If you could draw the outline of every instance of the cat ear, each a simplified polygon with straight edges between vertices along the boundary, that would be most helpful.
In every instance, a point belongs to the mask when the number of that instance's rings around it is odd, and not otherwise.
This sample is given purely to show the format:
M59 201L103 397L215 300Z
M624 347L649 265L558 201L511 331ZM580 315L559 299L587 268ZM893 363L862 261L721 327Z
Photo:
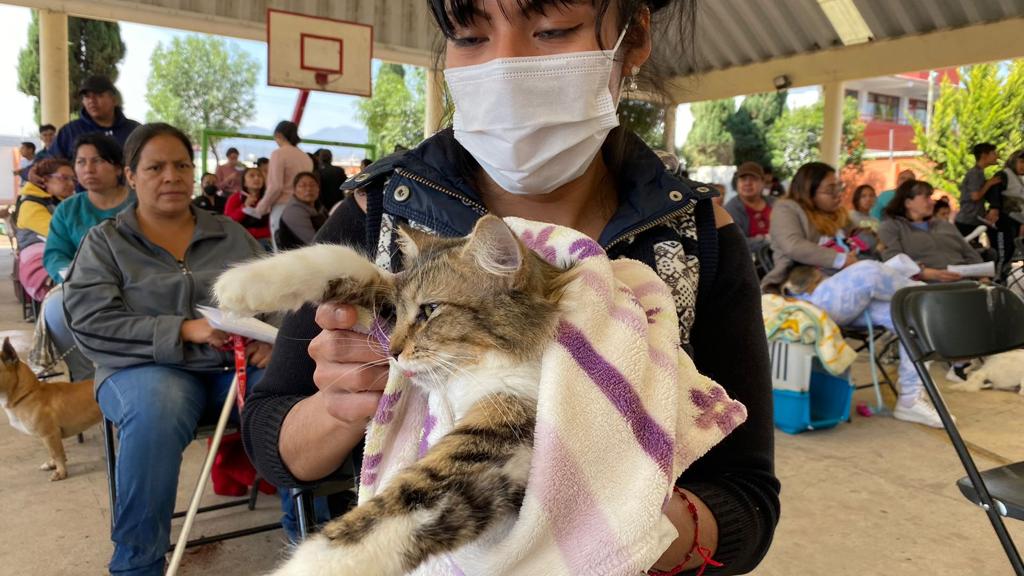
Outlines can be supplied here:
M399 227L397 242L397 246L405 258L406 263L410 262L418 258L422 246L433 238L430 235L419 231L405 225Z
M467 244L462 251L463 257L473 257L479 266L489 273L497 275L512 275L519 270L523 262L523 248L518 239L507 225L498 217L491 215L486 215L477 222Z

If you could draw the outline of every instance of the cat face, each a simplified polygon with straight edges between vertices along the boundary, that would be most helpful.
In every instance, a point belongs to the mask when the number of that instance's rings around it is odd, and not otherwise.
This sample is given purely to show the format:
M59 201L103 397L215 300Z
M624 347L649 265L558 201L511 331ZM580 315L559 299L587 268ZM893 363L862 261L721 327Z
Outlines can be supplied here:
M390 351L406 375L416 380L442 381L484 361L514 363L538 357L553 335L557 314L557 299L564 284L564 273L541 259L523 246L504 222L492 215L481 219L470 236L462 239L439 239L411 230L403 230L400 245L405 257L405 271L395 277L394 303L396 324L390 338Z

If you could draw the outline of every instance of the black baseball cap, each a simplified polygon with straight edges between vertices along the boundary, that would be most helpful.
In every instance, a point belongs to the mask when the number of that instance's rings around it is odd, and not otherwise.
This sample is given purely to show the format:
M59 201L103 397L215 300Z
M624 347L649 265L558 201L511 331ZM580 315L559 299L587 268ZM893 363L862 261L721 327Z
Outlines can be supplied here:
M109 92L115 94L117 93L115 86L107 77L99 75L94 75L85 79L80 86L78 93L79 97L88 92L99 93Z

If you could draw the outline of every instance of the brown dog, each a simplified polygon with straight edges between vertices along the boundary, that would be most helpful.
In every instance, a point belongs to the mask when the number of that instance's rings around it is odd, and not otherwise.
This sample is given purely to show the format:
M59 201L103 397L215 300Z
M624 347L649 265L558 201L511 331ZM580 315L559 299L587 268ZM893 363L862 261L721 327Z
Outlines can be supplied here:
M21 432L41 438L49 451L50 459L39 468L43 470L53 470L50 481L62 480L67 477L66 460L62 439L76 435L101 421L102 415L93 395L93 381L41 383L28 365L21 361L9 340L5 337L0 354L0 404L5 410L12 427Z

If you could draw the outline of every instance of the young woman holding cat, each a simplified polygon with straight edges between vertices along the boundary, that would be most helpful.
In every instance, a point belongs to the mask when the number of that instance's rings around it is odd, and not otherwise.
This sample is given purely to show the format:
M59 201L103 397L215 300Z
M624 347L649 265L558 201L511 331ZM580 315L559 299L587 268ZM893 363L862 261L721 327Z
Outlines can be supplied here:
M201 416L218 413L232 381L234 361L231 353L223 348L228 337L197 314L196 305L212 305L209 286L226 267L264 253L257 242L243 227L225 217L192 206L193 147L182 131L165 124L147 124L136 129L125 143L125 171L128 183L137 194L137 202L112 219L106 219L88 232L69 271L65 285L65 315L83 351L96 365L96 396L105 417L117 426L119 442L116 478L116 508L112 510L114 551L109 567L112 574L155 575L163 574L182 452L191 441ZM270 345L253 342L247 350L250 367L263 369L270 357Z
M770 238L775 258L775 267L762 281L762 286L768 292L779 292L794 267L804 265L822 269L827 278L802 297L824 311L840 326L861 326L865 312L869 313L873 323L893 330L890 302L895 291L917 282L878 261L860 260L854 252L842 249L853 227L841 202L841 193L836 172L831 166L820 162L811 162L800 167L794 177L788 196L776 204L772 217ZM940 428L942 424L934 408L924 394L920 377L906 353L901 347L899 371L900 396L893 414L898 419Z
M760 294L743 234L712 201L713 189L668 175L661 161L634 133L617 127L616 107L623 83L634 89L638 74L645 71L655 86L664 79L650 60L652 17L677 26L684 37L695 6L693 1L627 0L584 2L553 0L429 0L432 13L446 39L445 74L455 105L454 129L443 130L414 149L378 161L345 184L344 189L365 191L368 199L365 219L358 210L337 210L317 236L320 242L356 245L388 270L401 267L395 246L398 226L403 223L444 236L466 236L482 215L515 216L574 228L597 240L611 257L636 259L656 270L672 290L680 320L682 341L701 372L721 384L729 395L747 405L749 419L677 479L684 496L675 493L665 509L680 534L652 569L672 573L703 565L696 543L725 566L715 574L738 574L752 571L768 549L779 514L779 484L773 472L772 408L767 348L760 316ZM366 424L376 410L388 368L367 364L382 359L364 336L349 331L356 320L351 306L325 304L316 309L308 305L286 319L265 379L256 386L243 414L243 439L263 476L286 485L306 485L334 475L349 457L358 458ZM486 335L490 327L474 324L466 329Z

